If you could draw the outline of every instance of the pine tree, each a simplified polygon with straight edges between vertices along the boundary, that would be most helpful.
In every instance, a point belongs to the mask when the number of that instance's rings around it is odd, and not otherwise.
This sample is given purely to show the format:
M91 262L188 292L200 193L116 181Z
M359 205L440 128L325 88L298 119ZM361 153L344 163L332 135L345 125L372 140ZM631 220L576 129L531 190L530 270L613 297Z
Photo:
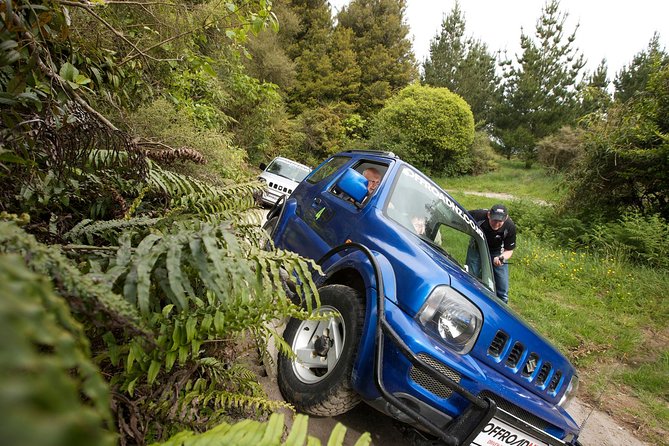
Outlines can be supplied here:
M651 39L646 50L644 50L635 55L629 66L624 66L613 81L615 88L615 92L614 97L616 101L625 102L634 96L635 93L643 91L646 88L650 75L669 63L669 55L664 48L660 48L660 35L656 32Z
M597 68L588 78L587 84L583 90L582 97L582 115L598 112L602 112L606 111L613 101L608 90L610 82L607 77L608 67L607 69L606 59L603 59Z
M521 32L521 45L522 53L515 65L510 61L505 61L503 104L495 113L495 132L506 154L520 153L529 166L536 158L536 142L542 138L551 134L564 125L572 124L579 114L578 96L582 76L581 72L585 64L582 53L574 47L575 35L578 27L569 35L565 36L565 24L567 15L559 10L559 1L551 0L542 8L542 14L537 23L535 32L536 42L529 36Z
M444 18L441 27L441 31L430 43L430 54L428 58L424 63L424 74L423 79L426 84L433 86L449 88L453 92L457 85L457 75L458 69L466 56L464 35L466 24L460 8L459 2L456 2L449 15Z
M353 46L360 71L359 106L358 111L367 116L380 109L391 95L409 84L417 75L414 56L411 47L411 42L407 37L410 30L403 19L406 8L406 0L352 0L350 4L337 15L337 28L351 29L353 36Z
M314 108L323 103L333 99L333 88L336 84L337 77L334 71L330 54L332 33L334 28L329 3L325 0L293 0L289 3L299 19L299 24L296 32L292 37L292 41L288 46L287 52L296 64L296 82L288 92L290 109L295 115L308 108Z
M464 37L466 24L458 2L447 17L443 19L441 31L430 43L430 56L424 63L424 71L423 82L429 85L439 87L445 87L464 98L472 109L475 119L480 122L486 122L489 118L497 97L496 91L499 80L496 74L496 59L490 54L486 45L479 40Z

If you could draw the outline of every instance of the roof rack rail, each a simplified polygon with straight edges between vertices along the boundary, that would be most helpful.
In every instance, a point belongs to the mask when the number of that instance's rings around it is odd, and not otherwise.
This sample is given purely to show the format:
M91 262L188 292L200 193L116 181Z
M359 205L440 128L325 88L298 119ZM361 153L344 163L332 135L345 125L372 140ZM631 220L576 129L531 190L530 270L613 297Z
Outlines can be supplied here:
M354 149L350 150L346 150L342 152L345 153L362 153L380 155L392 157L396 157L398 156L393 153L395 152L385 151L376 150L358 149Z

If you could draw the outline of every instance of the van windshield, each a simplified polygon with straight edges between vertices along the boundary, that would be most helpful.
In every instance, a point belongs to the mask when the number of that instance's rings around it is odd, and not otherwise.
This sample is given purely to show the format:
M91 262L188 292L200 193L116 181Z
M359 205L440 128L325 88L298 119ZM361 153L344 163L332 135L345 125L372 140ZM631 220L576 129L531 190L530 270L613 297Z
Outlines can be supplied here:
M487 243L481 230L465 211L439 187L421 173L405 166L398 176L386 206L386 213L390 218L435 247L470 275L474 277L489 289L494 290L494 283Z
M298 183L302 181L311 171L309 168L288 162L281 159L274 159L265 170L268 172L289 179Z

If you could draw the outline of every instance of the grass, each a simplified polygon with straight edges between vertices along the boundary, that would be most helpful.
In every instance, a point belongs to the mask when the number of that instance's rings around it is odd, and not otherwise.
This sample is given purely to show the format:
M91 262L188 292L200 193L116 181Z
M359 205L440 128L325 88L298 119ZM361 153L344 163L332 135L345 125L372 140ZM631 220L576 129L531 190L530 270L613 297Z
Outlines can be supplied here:
M510 271L510 305L570 358L581 374L581 398L600 404L602 409L628 423L646 440L654 444L667 444L669 420L669 299L665 298L669 285L669 270L646 268L632 264L616 256L565 250L519 228L518 240ZM540 168L525 169L523 163L504 160L497 172L477 177L462 177L454 181L443 179L438 182L451 191L454 197L468 209L487 207L503 199L466 195L464 191L506 193L527 199L553 201L562 198L555 187L556 178L545 175ZM506 200L512 219L514 201Z

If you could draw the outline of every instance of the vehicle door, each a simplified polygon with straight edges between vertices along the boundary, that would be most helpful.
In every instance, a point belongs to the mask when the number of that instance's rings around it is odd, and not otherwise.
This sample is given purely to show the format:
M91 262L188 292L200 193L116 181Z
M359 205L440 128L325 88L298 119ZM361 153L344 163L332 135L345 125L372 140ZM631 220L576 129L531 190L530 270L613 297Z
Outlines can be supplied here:
M330 249L346 242L350 234L367 212L375 194L382 186L377 187L375 193L369 195L361 202L356 202L337 187L339 181L348 168L352 168L361 173L370 168L376 169L381 175L381 185L387 168L387 164L369 159L350 159L345 162L334 157L328 162L339 166L335 174L327 175L333 166L328 167L327 163L306 180L311 185L301 191L293 225L290 229L292 240L285 239L287 248L314 259L318 259ZM319 172L323 167L326 172Z

